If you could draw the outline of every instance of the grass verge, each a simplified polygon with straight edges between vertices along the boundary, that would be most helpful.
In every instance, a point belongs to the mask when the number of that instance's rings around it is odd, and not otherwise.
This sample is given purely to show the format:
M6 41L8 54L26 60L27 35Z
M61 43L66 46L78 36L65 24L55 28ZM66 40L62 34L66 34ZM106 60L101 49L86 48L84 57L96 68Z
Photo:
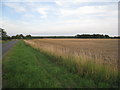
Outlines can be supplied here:
M22 41L21 41L16 44L16 45L3 60L3 88L76 88L81 88L86 87L84 88L91 87L115 87L115 85L110 85L109 83L101 82L97 82L97 83L93 80L89 78L84 78L80 76L77 74L71 72L66 68L56 63L52 62L55 58L51 56L46 55L46 54L39 51L27 45Z

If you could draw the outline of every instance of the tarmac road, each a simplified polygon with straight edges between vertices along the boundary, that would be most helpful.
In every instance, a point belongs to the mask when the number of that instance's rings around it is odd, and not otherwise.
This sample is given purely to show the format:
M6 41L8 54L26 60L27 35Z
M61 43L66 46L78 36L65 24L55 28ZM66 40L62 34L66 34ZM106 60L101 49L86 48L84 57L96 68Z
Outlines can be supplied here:
M10 41L5 43L1 43L0 47L2 44L2 56L4 56L16 43L20 40L12 40L14 41Z
M0 43L0 90L2 87L2 56L3 58L5 54L16 44L19 40L13 40L8 42L2 43Z

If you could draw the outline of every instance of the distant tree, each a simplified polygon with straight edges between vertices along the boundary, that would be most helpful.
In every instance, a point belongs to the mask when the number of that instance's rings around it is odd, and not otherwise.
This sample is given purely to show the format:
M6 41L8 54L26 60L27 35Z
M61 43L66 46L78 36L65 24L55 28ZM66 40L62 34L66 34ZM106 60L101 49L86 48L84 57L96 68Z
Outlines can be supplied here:
M30 35L26 35L25 39L26 38L27 39L31 39L33 37Z
M23 34L18 35L18 33L16 36L12 36L12 39L24 39L25 37L24 38Z
M23 34L21 34L19 35L20 39L24 39L25 37L24 38Z
M2 38L2 34L3 30L4 29L0 28L0 41Z
M8 36L6 31L4 29L0 28L0 39L5 40L11 39L10 36Z
M11 38L13 39L17 39L16 36L12 36Z
M79 38L82 36L78 34L74 37Z
M20 39L20 35L17 34L15 37L17 38L15 39Z
M105 35L105 38L109 38L109 36L107 35Z

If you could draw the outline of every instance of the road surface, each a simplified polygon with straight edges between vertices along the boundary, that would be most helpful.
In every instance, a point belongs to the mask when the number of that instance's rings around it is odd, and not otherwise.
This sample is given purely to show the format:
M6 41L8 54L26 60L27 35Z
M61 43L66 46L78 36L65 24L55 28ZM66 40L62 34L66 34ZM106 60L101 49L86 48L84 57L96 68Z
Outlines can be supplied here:
M2 56L4 56L15 44L19 41L17 40L12 40L14 41L10 41L5 43L1 43L2 45ZM1 46L1 45L0 44L0 46Z
M2 87L2 56L3 58L5 54L19 41L17 40L13 40L15 41L4 42L6 43L0 43L0 90Z

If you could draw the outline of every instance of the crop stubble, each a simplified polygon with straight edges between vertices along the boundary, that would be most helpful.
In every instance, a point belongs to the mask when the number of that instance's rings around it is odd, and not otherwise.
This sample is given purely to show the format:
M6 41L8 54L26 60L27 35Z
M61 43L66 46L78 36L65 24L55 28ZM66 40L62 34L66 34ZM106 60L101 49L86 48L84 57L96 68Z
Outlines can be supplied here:
M94 79L99 79L103 80L110 81L112 80L113 82L117 80L118 79L117 75L118 71L118 40L116 39L35 39L31 40L25 40L25 42L33 47L41 50L42 51L54 56L58 58L58 62L61 63L61 62L67 66L69 68L71 68L77 70L77 73L81 74L82 76L85 75L91 76Z
M95 61L99 63L110 65L114 66L115 68L118 63L118 40L116 39L35 39L37 40L33 39L35 40L28 40L25 42L32 44L34 44L36 47L44 49L51 52L58 53L60 56L60 54L64 54L66 56L70 56L68 55L72 56L71 55L75 57L79 57L80 56L85 58L86 56L86 60L88 58L90 58Z

